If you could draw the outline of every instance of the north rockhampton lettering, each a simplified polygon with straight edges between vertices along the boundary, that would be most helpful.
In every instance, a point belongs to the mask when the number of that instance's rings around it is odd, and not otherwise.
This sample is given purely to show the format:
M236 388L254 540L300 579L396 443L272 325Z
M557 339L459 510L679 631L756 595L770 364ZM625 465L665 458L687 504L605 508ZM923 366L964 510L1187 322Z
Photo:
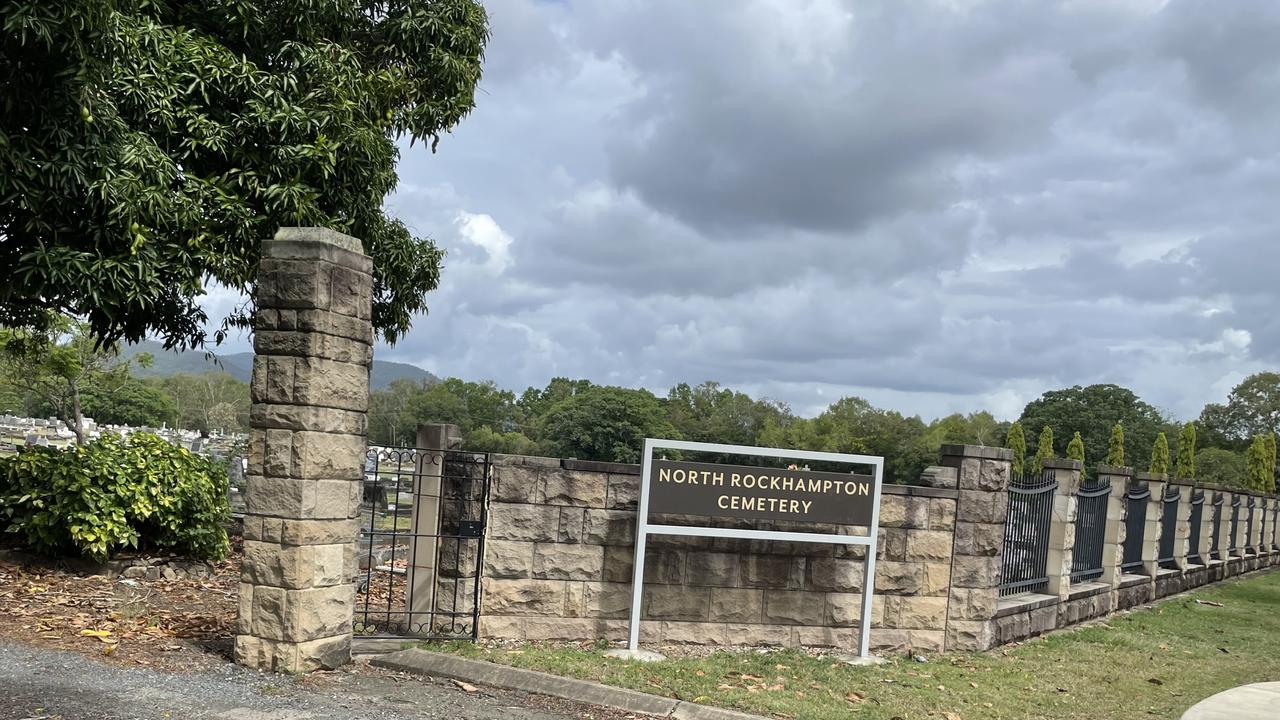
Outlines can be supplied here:
M874 494L874 479L867 476L795 469L783 469L686 462L655 459L652 463L650 487L650 511L657 513L686 514L715 517L720 516L756 519L782 519L835 524L865 525L870 523Z

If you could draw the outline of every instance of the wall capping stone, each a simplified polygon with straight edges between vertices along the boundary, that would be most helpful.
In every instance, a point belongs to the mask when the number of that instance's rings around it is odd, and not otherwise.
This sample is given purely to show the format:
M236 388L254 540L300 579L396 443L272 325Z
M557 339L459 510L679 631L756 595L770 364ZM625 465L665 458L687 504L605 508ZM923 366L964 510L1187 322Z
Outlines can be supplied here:
M1013 451L1009 449L990 446L959 444L944 444L941 448L941 456L957 456L998 460L1013 460Z
M1177 478L1171 477L1166 481L1171 485L1175 485L1189 487L1193 487L1197 486L1197 482L1194 478L1190 479L1184 478Z
M933 498L954 499L959 498L959 491L954 488L943 488L922 486L891 484L884 484L882 488L882 494Z
M563 469L571 470L617 474L640 475L642 471L641 465L635 464L569 459L560 459L560 465Z
M1134 473L1134 468L1130 466L1116 466L1105 464L1098 464L1095 469L1099 475L1108 475L1128 477L1132 477Z
M1065 458L1048 458L1043 461L1043 467L1047 469L1082 470L1084 467L1083 463L1077 460Z
M1156 482L1167 482L1168 478L1168 474L1153 473L1141 471L1134 474L1134 478L1139 481Z

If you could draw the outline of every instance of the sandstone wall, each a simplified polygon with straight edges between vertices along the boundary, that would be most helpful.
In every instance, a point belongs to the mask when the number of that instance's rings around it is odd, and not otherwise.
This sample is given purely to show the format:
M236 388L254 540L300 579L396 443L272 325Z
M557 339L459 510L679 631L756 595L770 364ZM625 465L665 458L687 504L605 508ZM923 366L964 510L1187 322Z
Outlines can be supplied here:
M625 640L630 607L639 477L639 466L515 456L494 456L491 495L484 551L480 637L534 640ZM820 544L651 536L646 557L641 642L734 645L826 646L857 650L864 557L862 548ZM871 648L941 651L945 639L957 492L949 489L888 486L883 495ZM803 526L774 524L766 529L799 530Z

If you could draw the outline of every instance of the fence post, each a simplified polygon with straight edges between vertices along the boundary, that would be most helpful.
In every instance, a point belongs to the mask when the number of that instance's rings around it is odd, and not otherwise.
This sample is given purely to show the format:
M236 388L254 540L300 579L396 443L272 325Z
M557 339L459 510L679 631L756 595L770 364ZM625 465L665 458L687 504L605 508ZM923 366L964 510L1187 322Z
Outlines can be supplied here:
M1247 545L1247 494L1243 493L1233 492L1231 496L1232 509L1232 516L1235 520L1232 536L1231 548L1233 557L1241 559L1245 556L1245 549Z
M426 424L416 427L416 460L413 484L413 514L410 559L406 571L407 603L407 620L409 634L431 630L429 625L434 621L439 545L442 481L446 451L461 444L458 426L445 424Z
M1167 484L1167 475L1139 472L1134 476L1138 481L1146 483L1150 493L1147 503L1147 512L1142 547L1143 571L1153 585L1159 570L1158 557L1158 549L1160 534L1162 527L1161 521L1165 488Z
M1171 479L1168 492L1177 491L1179 496L1177 508L1173 549L1173 562L1178 570L1185 572L1188 565L1190 529L1191 496L1194 484L1194 480L1175 481Z
M1280 498L1272 496L1270 500L1272 519L1269 543L1270 541L1270 550L1273 552L1280 551Z
M1111 490L1108 501L1102 565L1103 573L1099 581L1110 586L1114 592L1120 585L1125 527L1124 518L1127 487L1134 470L1131 467L1099 465L1097 471L1101 482L1110 483Z
M1008 487L1011 471L1012 450L970 445L944 445L941 450L942 466L958 468L958 491L946 637L946 650L979 651L989 649L995 645L994 620L997 609L1006 517L1008 510Z
M1078 501L1077 494L1080 487L1083 464L1076 460L1064 459L1049 459L1044 462L1045 471L1054 473L1057 487L1053 500L1053 509L1051 517L1048 554L1046 569L1048 581L1046 593L1065 603L1070 593Z
M366 446L369 367L372 359L371 297L373 289L372 264L357 239L323 228L281 228L274 238L264 242L256 280L250 452L245 502L244 545L235 654L236 662L257 669L294 672L338 666L350 661L355 590L357 521Z

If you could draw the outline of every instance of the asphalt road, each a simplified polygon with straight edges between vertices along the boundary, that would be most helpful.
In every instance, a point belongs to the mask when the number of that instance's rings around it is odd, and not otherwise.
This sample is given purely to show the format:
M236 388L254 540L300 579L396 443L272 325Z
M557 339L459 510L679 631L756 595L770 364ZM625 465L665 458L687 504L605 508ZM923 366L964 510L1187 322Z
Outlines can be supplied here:
M210 671L175 673L115 666L71 653L0 642L0 720L183 720L187 718L227 720L423 720L616 720L630 716L623 713L533 696L487 690L467 693L446 682L433 682L372 671L338 672L300 678L254 672L229 664Z

